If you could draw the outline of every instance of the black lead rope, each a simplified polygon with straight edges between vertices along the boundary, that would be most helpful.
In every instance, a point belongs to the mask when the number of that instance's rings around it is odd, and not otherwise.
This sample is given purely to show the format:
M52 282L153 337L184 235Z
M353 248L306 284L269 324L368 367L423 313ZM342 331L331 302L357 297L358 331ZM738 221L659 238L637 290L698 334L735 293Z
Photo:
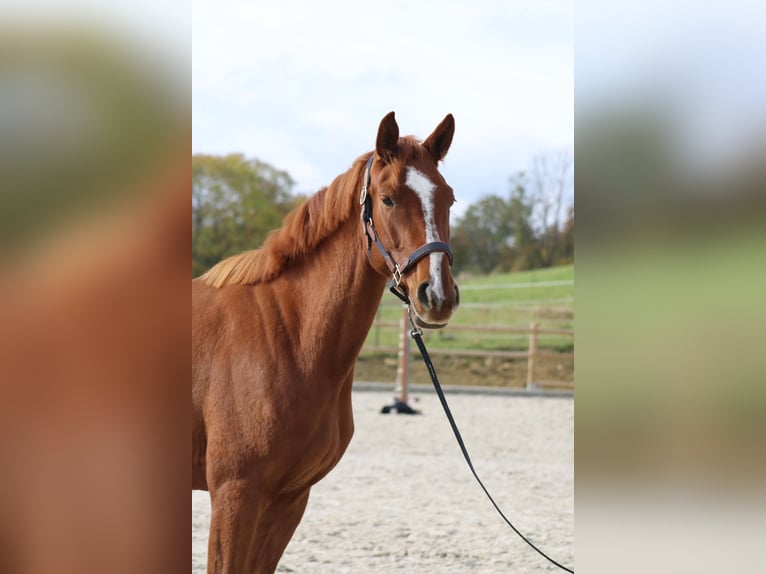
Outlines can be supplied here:
M418 248L407 260L402 267L397 264L389 252L385 249L376 233L372 219L372 203L368 192L371 180L371 168L376 154L372 153L368 159L366 166L363 185L360 197L362 230L367 239L368 255L371 260L371 248L374 243L393 275L393 281L389 284L390 291L408 306L408 312L411 313L409 297L400 285L402 277L419 259L432 252L439 251L448 255L451 265L452 254L448 244L440 242L431 242ZM422 338L422 331L415 325L410 314L410 322L413 327L410 334L415 341L428 370L432 382L462 453L473 475L496 510L515 533L533 549L557 567L569 573L574 574L573 570L561 565L538 548L513 525L496 503L476 472L440 385L433 365Z
M434 387L453 432L464 457L473 475L496 510L515 533L534 550L550 562L562 570L574 574L574 570L566 567L550 557L537 547L518 530L505 515L499 507L479 477L474 467L456 423L447 402L439 381L434 367L422 338L422 331L413 324L410 334L415 341L431 378Z

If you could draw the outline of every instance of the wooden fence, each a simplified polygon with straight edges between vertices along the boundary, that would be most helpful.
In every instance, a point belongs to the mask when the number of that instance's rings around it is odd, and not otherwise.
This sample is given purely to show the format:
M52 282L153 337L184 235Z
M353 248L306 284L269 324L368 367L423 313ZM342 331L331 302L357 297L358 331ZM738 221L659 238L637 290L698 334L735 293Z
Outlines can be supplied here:
M563 381L541 380L536 376L536 368L545 359L574 359L574 353L540 351L538 344L540 335L553 335L574 336L574 330L541 328L538 322L532 322L528 328L510 327L498 325L451 325L447 328L451 331L466 331L511 334L527 334L529 339L527 351L430 348L428 354L435 355L445 354L455 356L504 358L505 359L526 359L527 366L526 379L526 390L533 390L549 387L574 389L574 381ZM402 389L402 402L406 402L407 385L410 350L409 322L405 305L402 317L399 321L386 321L377 319L372 328L399 328L399 346L364 345L363 351L394 353L398 355L397 380L397 387Z

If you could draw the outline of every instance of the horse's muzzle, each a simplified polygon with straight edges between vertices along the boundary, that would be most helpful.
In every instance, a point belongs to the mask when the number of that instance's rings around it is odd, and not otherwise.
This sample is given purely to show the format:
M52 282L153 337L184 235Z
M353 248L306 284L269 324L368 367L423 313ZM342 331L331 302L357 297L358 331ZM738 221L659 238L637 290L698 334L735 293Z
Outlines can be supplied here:
M457 285L453 283L451 286L454 290L449 295L445 296L444 292L440 289L434 289L427 280L418 286L416 296L417 301L412 301L412 306L415 313L414 322L420 327L430 329L439 329L445 327L459 303L459 291Z

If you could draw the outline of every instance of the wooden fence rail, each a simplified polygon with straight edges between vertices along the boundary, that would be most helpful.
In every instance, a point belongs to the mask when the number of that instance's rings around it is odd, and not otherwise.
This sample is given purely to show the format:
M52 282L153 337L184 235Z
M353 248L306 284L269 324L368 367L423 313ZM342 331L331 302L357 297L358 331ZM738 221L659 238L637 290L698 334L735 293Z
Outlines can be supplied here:
M539 360L554 358L574 358L574 353L561 353L540 351L538 347L539 334L550 334L574 336L574 330L540 328L538 322L532 322L528 328L510 327L495 325L451 325L447 328L451 331L467 331L522 334L529 334L528 351L485 350L467 349L443 349L439 348L429 349L429 354L435 355L444 354L455 356L502 358L515 359L527 359L526 389L531 390L553 386L573 389L574 381L548 381L538 380L534 372ZM377 320L373 326L396 328L400 329L399 346L364 345L363 351L398 353L397 382L397 389L401 390L401 402L407 403L408 362L410 353L408 330L409 323L405 306L400 322Z

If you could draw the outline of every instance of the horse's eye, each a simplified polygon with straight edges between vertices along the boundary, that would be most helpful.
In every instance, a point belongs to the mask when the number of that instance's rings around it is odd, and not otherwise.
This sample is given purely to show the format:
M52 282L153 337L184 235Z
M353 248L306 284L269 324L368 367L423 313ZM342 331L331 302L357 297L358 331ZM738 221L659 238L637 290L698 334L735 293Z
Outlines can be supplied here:
M394 206L394 202L391 198L387 196L382 196L381 200L384 205L388 207L392 207Z

